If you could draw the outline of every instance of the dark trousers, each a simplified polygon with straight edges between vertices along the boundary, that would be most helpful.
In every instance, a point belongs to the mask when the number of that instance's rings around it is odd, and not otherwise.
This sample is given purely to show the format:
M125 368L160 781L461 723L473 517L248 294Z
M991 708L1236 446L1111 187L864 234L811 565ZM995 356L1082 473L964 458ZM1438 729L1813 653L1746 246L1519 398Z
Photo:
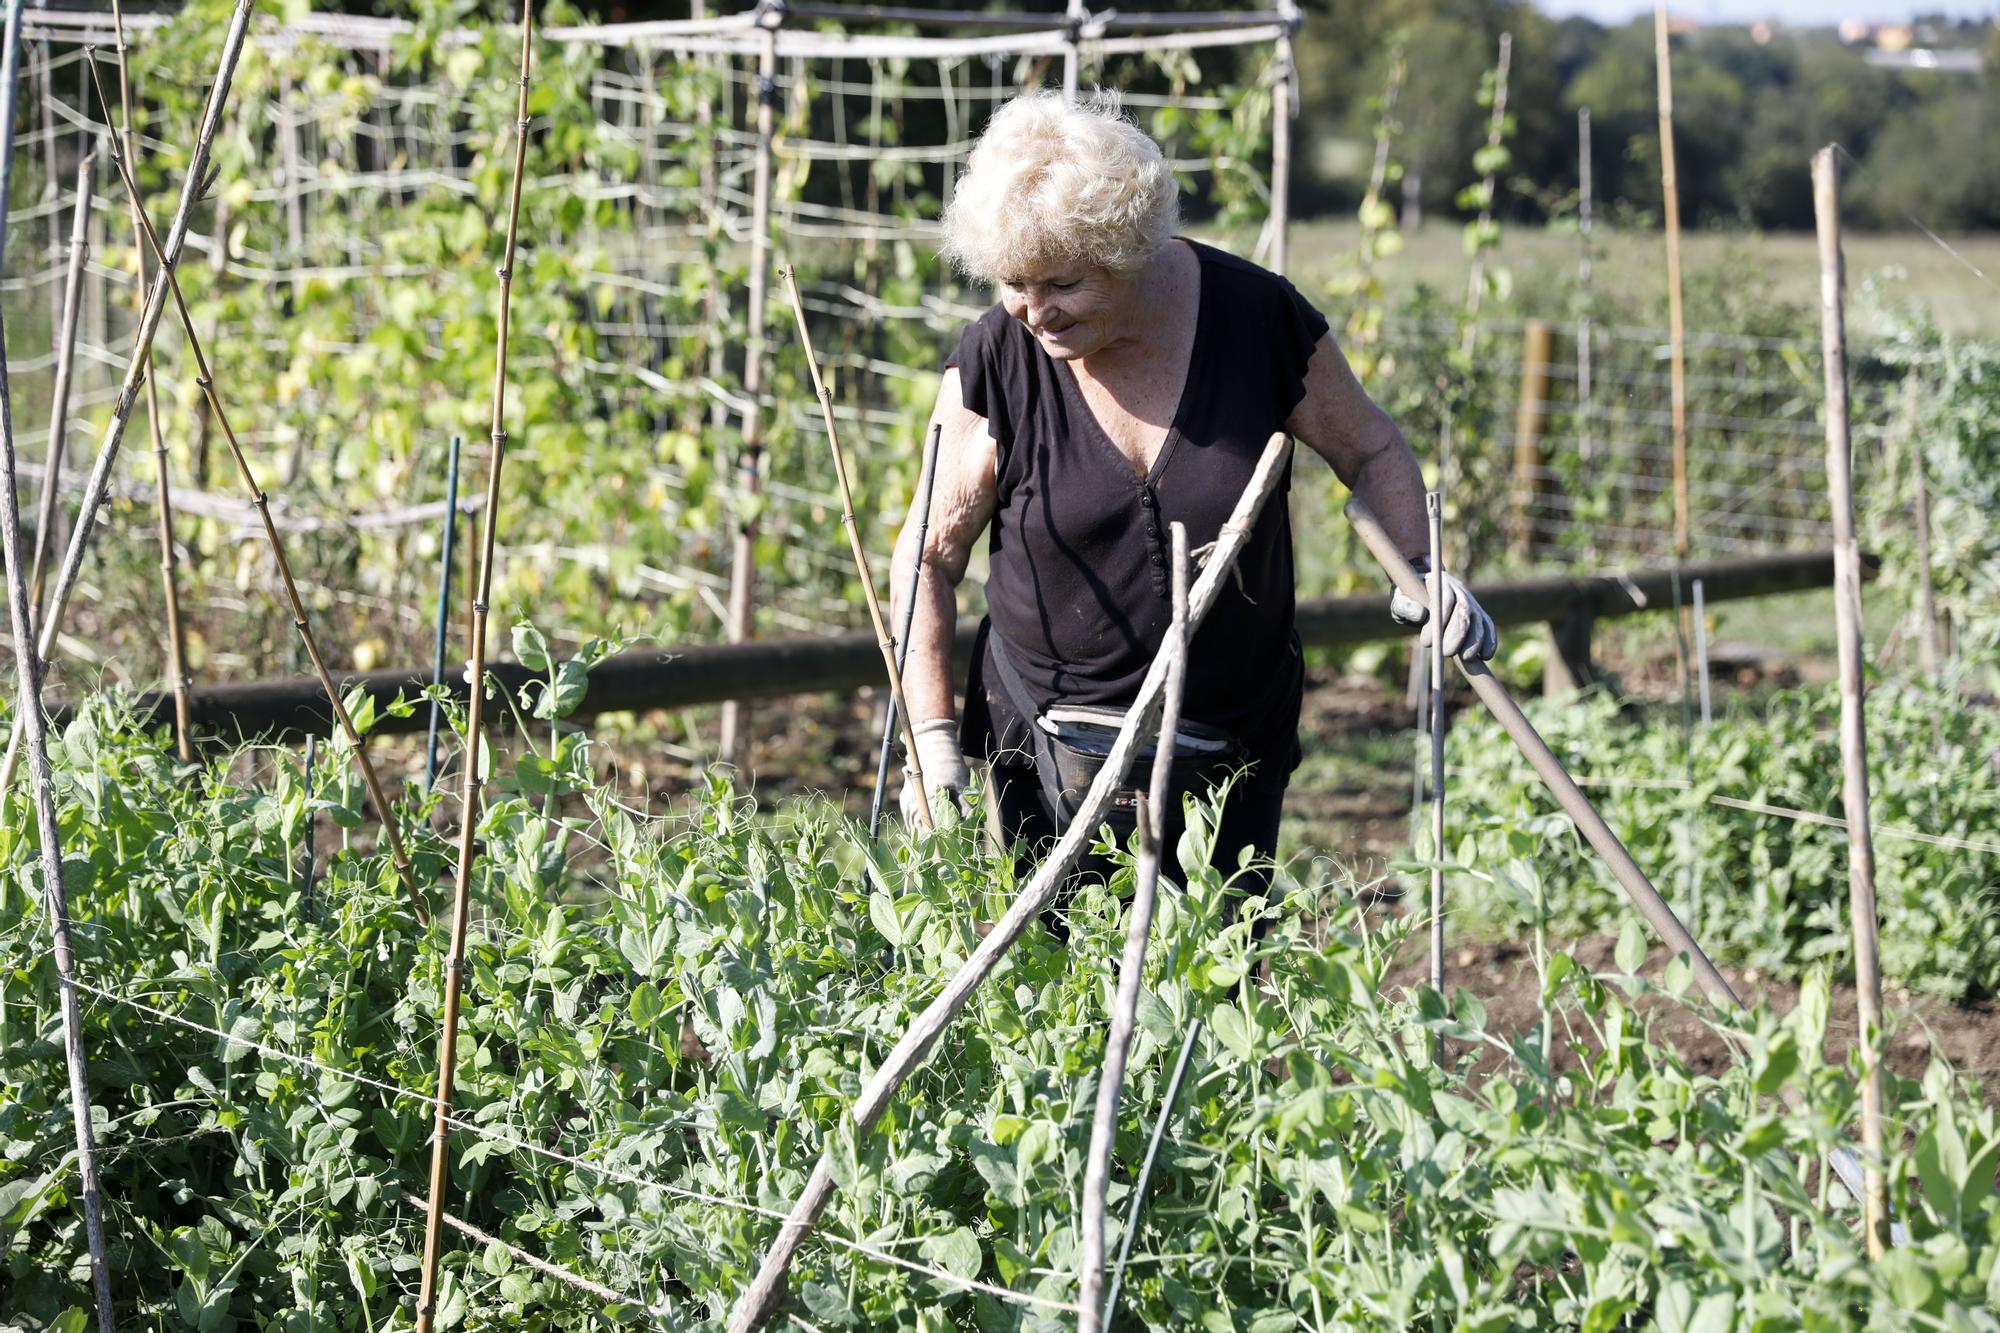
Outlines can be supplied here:
M990 768L991 803L1001 841L1015 849L1017 879L1024 883L1062 831L1032 766L995 765ZM1255 848L1259 862L1271 862L1275 857L1285 791L1248 791L1239 785L1227 795L1213 850L1213 865L1227 878L1236 872L1243 847ZM1113 868L1107 859L1086 851L1043 915L1044 925L1060 938L1068 938L1062 912L1085 878L1108 880ZM1174 800L1166 813L1162 866L1178 880L1177 846L1185 827L1181 804ZM1271 885L1267 864L1246 873L1235 881L1237 885L1262 895Z

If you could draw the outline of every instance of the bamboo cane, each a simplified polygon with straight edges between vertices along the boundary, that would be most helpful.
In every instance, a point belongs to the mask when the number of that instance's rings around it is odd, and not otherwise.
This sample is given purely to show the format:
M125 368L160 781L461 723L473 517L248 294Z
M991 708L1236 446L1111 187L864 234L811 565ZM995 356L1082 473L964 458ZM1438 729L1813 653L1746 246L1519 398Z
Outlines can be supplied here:
M743 384L742 444L737 462L738 523L733 545L727 628L730 642L747 641L753 630L756 524L743 510L761 487L763 444L763 379L767 340L765 331L769 245L772 147L775 129L776 79L776 30L768 25L762 28L757 81L756 142L753 164L751 236L746 315L748 323ZM722 709L718 750L723 764L736 762L745 743L742 703L730 700Z
M268 493L260 486L221 403L214 376L171 263L167 263L151 224L141 208L137 214L141 232L159 260L197 370L196 383L201 389L255 507L307 657L330 703L331 709L356 758L392 850L393 861L419 922L427 925L429 919L390 799L353 723L320 650L269 507ZM137 184L126 158L113 146L110 153L128 192L137 197ZM109 108L92 53L86 62L91 80L108 117Z
M492 390L490 424L491 452L481 533L478 577L471 591L472 626L461 819L448 958L444 978L444 1005L420 1293L417 1311L417 1333L432 1333L450 1152L450 1111L454 1086L459 1013L480 787L486 636L506 439L504 424L511 291L529 124L528 108L534 29L532 5L524 2L515 129L516 138L503 257L498 273L496 365Z
M1670 367L1674 522L1674 551L1677 559L1686 560L1691 546L1687 462L1685 339L1679 215L1668 19L1665 0L1655 0L1655 50L1669 310Z
M1101 1314L1104 1330L1110 1328L1122 1284L1123 1275L1136 1236L1146 1190L1166 1129L1177 1103L1203 1024L1199 1018L1191 1018L1187 1027L1181 1048L1164 1093L1145 1156L1134 1184L1118 1260L1110 1281Z
M1101 815L1128 770L1138 746L1138 732L1163 690L1173 654L1163 650L1154 660L1125 716L1125 721L1077 813L1025 887L971 955L881 1063L851 1109L857 1133L868 1133L886 1110L890 1098L925 1060L937 1040L1066 878L1077 857L1094 840ZM1188 635L1191 640L1219 594L1268 499L1288 471L1289 445L1283 433L1272 436L1230 518L1225 523L1189 598ZM781 1294L791 1261L832 1195L831 1159L822 1155L730 1320L729 1333L748 1333L765 1323Z
M910 780L915 786L924 832L932 831L937 826L924 780L914 733L915 719L911 717L904 696L896 640L888 634L855 516L844 455L838 439L831 394L822 381L793 270L788 266L779 269L790 297L812 385L821 408L842 508L842 518L872 626L880 647L891 690L892 706L902 713Z
M80 313L83 271L89 252L87 226L93 193L94 155L85 155L79 162L76 175L76 202L73 210L70 243L54 369L46 459L38 507L33 552L29 568L29 598L31 610L39 617L48 558L59 511L59 485L65 456L78 317Z
M440 581L435 622L435 645L432 685L443 685L445 672L453 557L462 436L454 434L450 436L446 503L440 562ZM437 742L442 706L435 698L431 704L427 731L424 791L429 794L436 779Z
M1173 654L1162 698L1161 718L1147 794L1138 807L1139 846L1135 888L1096 1097L1084 1185L1079 1333L1099 1333L1105 1320L1105 1220L1119 1105L1144 971L1145 956L1156 901L1167 804L1170 798L1174 744L1179 728L1188 646L1188 552L1185 526L1171 523L1173 618L1166 638Z
M1287 35L1277 39L1274 50L1272 112L1272 157L1269 212L1271 232L1270 269L1283 275L1288 263L1289 188L1292 153L1292 132L1297 74L1291 37Z
M1941 661L1931 556L1930 509L1928 493L1926 451L1917 416L1918 383L1913 371L1905 380L1905 417L1908 430L1914 491L1913 498L1918 576L1918 640L1920 669L1926 681L1935 681Z
M1576 388L1579 456L1585 463L1591 462L1594 456L1593 423L1592 347L1594 306L1593 295L1593 224L1594 198L1590 108L1582 107L1578 109L1579 171L1579 243L1578 274L1581 312L1578 318L1576 336Z
M911 572L897 639L897 665L899 672L906 662L916 605L922 582L922 554L927 538L931 500L935 482L936 465L941 442L941 427L933 426L930 431L918 484L917 519L917 542L918 558ZM878 764L869 820L869 836L876 837L883 807L891 755L897 730L899 707L893 695L888 705L878 757Z
M1840 738L1844 773L1843 804L1848 830L1850 902L1862 1066L1862 1132L1865 1160L1864 1224L1869 1258L1881 1259L1888 1241L1887 1181L1884 1171L1883 1095L1879 1043L1882 1026L1882 1001L1866 750L1859 552L1854 523L1844 318L1844 270L1841 248L1837 147L1827 146L1813 156L1812 170L1821 274L1821 303L1826 414L1826 466L1834 532L1836 621L1841 702Z
M193 761L189 711L190 682L186 666L185 633L180 611L168 453L159 406L153 353L149 347L146 356L145 395L156 482L156 508L166 629L169 685L174 697L177 752L183 762ZM119 132L125 159L137 173L129 67L120 0L111 0L120 85L121 117ZM136 291L143 310L146 270L146 250L141 238L144 215L142 202L136 191L128 191L134 246L138 253L139 279Z
M1438 616L1433 616L1430 650L1430 697L1429 702L1431 838L1429 977L1432 990L1444 994L1445 960L1443 859L1445 855L1445 699L1444 626ZM1429 602L1432 607L1443 606L1442 496L1435 490L1426 496L1430 568L1428 583ZM1442 1041L1434 1041L1433 1056L1441 1058Z
M192 210L205 192L213 143L230 86L245 43L254 0L237 0L201 121L177 208L161 250L161 272L154 280L134 338L132 358L90 474L58 574L48 612L39 625L34 651L45 668L57 641L67 604L76 584L99 510L111 487L111 473L146 370L147 359L166 303L169 281L182 250ZM24 728L16 720L5 759L0 761L0 791L9 787L15 770Z

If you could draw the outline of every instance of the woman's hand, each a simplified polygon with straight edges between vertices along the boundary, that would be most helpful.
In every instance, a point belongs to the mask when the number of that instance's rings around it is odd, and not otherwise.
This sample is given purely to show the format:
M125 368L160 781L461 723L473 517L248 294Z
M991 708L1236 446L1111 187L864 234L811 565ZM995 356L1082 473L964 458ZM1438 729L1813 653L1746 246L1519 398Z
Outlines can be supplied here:
M918 724L913 731L915 747L922 771L931 814L940 827L964 812L963 798L971 783L971 775L963 755L956 722L947 716ZM915 782L910 767L903 769L903 783L898 802L907 826L915 830L920 821Z
M1490 659L1497 648L1497 629L1492 619L1479 605L1462 582L1447 572L1442 577L1443 623L1444 629L1443 650L1446 655L1484 661ZM1392 597L1390 605L1391 617L1399 623L1423 626L1420 642L1429 646L1435 632L1427 606L1406 596L1398 589ZM1428 556L1419 556L1411 562L1428 582L1430 576Z

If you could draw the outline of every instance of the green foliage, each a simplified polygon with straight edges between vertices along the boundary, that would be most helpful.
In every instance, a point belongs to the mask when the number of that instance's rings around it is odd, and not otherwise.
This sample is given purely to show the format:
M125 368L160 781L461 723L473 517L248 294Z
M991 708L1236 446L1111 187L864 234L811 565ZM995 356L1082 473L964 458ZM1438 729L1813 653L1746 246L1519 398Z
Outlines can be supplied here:
M1837 828L1713 804L1715 795L1836 818L1842 815L1837 693L1817 687L1777 693L1756 701L1753 714L1695 731L1691 751L1684 752L1678 718L1626 717L1611 697L1597 694L1581 705L1530 707L1536 725L1710 954L1791 978L1824 964L1851 971L1845 838ZM2000 718L1945 691L1884 683L1868 693L1867 724L1881 955L1885 976L1912 989L1960 1000L2000 993L2000 854L1940 846L1891 835L1891 828L1995 844L2000 838L2000 788L1993 780L1992 757L2000 741ZM1464 915L1489 927L1515 932L1547 916L1573 938L1614 931L1630 910L1624 893L1565 817L1550 813L1545 790L1495 724L1476 718L1454 729L1449 742L1457 863L1479 873L1467 882ZM1532 881L1493 869L1525 855L1535 860Z
M497 782L482 821L449 1189L454 1210L502 1238L643 1301L669 1327L717 1328L776 1228L824 1146L840 1189L792 1284L801 1315L819 1327L1055 1329L1069 1317L961 1288L955 1275L1062 1303L1076 1292L1077 1195L1129 868L1074 902L1067 944L1031 929L873 1134L856 1140L846 1113L868 1070L972 948L1012 877L962 830L916 846L875 843L824 807L765 818L720 782L675 818L645 819L584 783L569 817L543 818L518 784ZM1228 1328L1613 1327L1987 1328L2000 1277L2000 1207L1991 1190L2000 1118L1940 1064L1920 1083L1890 1081L1891 1189L1914 1241L1880 1267L1863 1263L1850 1210L1814 1167L1857 1118L1851 1072L1823 1064L1824 982L1788 1016L1709 1017L1749 1053L1722 1075L1695 1074L1649 1035L1639 979L1587 976L1562 952L1542 959L1543 1020L1525 1034L1490 1030L1476 997L1383 993L1401 931L1368 932L1353 903L1303 889L1279 905L1241 902L1213 869L1164 887L1117 1138L1111 1209L1121 1217L1172 1060L1192 1020L1206 1030L1146 1203L1121 1324ZM126 1321L165 1328L400 1328L413 1296L444 935L411 926L386 859L352 846L327 859L309 902L292 862L308 809L359 825L360 793L332 764L315 791L281 751L188 770L101 698L61 737L59 795L85 982L170 1015L410 1090L401 1098L85 993L84 1012L115 1274ZM57 990L17 793L0 828L5 964L0 981L0 1187L11 1317L37 1327L74 1326L87 1282L57 1032ZM641 1319L524 1267L501 1247L452 1245L445 1258L441 1326L548 1329ZM931 1277L857 1254L852 1239L930 1267ZM1210 824L1198 818L1181 862L1206 866ZM1444 1069L1425 1054L1434 1037L1453 1044Z

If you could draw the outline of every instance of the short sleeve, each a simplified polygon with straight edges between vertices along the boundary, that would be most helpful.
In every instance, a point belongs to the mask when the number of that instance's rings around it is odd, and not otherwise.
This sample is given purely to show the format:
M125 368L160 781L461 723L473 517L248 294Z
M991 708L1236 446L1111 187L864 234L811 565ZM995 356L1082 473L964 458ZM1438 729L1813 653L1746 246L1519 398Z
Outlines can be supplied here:
M1273 274L1274 297L1269 326L1275 331L1273 399L1281 422L1287 419L1306 395L1305 380L1309 363L1320 341L1329 331L1329 321L1285 277Z
M1016 427L1022 393L1019 367L1010 360L1018 352L1008 342L1010 320L998 306L964 328L957 345L945 362L945 368L959 370L961 399L964 408L986 420L1003 462Z

